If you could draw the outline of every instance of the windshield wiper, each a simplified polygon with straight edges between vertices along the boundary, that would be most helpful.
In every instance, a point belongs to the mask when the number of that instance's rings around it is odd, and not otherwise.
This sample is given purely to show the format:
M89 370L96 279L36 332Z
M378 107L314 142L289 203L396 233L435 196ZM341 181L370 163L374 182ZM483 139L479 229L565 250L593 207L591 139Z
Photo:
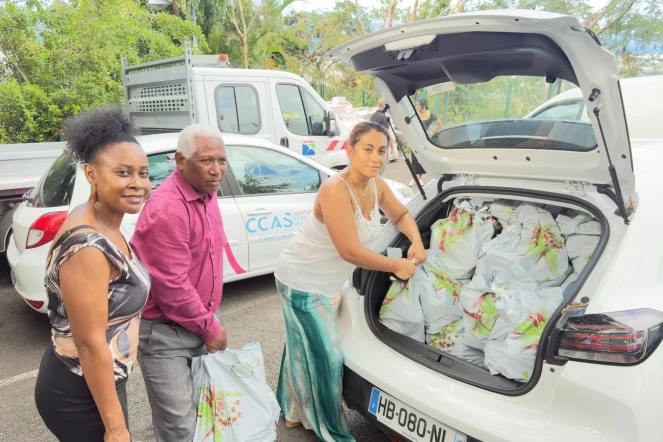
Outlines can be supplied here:
M395 138L396 143L399 149L403 155L407 166L420 193L421 193L423 200L427 200L425 192L421 183L418 178L410 161L408 157L404 151L402 146L397 136L396 137L396 132L389 117L387 117L387 121L389 124L393 134ZM385 104L384 109L380 110L384 115L389 108L389 104Z
M616 170L612 162L610 152L608 147L606 141L600 117L600 109L596 106L593 110L594 115L596 116L600 132L604 145L609 164L609 173L615 190L617 207L618 207L618 214L623 218L626 225L630 224L621 189ZM600 93L599 89L593 89L592 93L589 99L592 103Z

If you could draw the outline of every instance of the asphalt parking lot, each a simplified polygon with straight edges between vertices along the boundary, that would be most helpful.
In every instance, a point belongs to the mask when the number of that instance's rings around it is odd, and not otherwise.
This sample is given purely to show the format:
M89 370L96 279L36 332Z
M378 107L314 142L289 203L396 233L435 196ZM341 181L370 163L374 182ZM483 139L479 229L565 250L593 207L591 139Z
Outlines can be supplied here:
M47 316L33 312L12 289L9 271L4 256L0 256L0 441L15 442L50 442L56 440L43 425L34 403L34 386L42 354L49 341L50 326ZM275 291L273 276L269 275L225 285L223 301L220 308L221 319L228 332L229 346L237 349L250 342L259 341L263 349L268 383L275 391L277 382L284 340L284 331L280 304ZM155 441L151 428L151 413L142 378L138 366L132 374L128 386L130 425L133 440L142 442ZM348 417L351 431L358 442L385 442L390 439L380 433L356 412L350 411ZM288 430L281 420L278 429L277 441L300 442L318 440L315 435L301 428ZM384 177L407 183L410 179L403 160L390 165Z

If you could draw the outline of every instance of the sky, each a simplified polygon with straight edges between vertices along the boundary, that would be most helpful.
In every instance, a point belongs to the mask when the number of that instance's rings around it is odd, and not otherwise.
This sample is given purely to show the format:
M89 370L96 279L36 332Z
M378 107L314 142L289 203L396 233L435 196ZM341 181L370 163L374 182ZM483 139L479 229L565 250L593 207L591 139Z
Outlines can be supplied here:
M330 9L334 7L336 0L299 0L294 2L290 8L297 10ZM381 3L377 0L359 0L360 6L365 7L377 7ZM595 10L603 6L608 3L608 0L586 0L593 6ZM398 0L398 5L402 10L410 7L414 4L414 0ZM354 0L350 0L352 4Z

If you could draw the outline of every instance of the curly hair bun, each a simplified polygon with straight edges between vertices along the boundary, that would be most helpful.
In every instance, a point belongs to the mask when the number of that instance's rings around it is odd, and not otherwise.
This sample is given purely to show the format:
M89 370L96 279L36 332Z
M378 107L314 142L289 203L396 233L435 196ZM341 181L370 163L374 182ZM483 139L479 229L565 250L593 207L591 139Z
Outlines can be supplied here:
M87 163L92 162L102 150L110 144L125 142L132 142L137 143L136 137L138 133L130 116L119 107L114 106L93 109L68 119L64 122L63 129L67 142L67 146L76 161Z

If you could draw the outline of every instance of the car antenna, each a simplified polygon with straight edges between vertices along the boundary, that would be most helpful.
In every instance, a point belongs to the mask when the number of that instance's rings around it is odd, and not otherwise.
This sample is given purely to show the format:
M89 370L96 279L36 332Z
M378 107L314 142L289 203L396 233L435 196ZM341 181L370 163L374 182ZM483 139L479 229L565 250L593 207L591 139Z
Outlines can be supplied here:
M387 121L394 135L398 148L403 155L407 166L420 193L421 193L423 200L428 200L424 190L422 185L418 178L410 161L408 157L405 153L399 139L396 135L396 133L390 118L387 117ZM384 108L379 111L386 115L387 110L390 108L389 104L385 104Z
M616 170L612 162L610 152L607 145L600 117L600 111L599 107L594 107L593 112L597 119L598 124L603 143L607 156L609 164L609 173L615 190L619 215L623 218L626 225L630 224L621 189ZM595 88L589 98L589 101L593 103L600 93L600 90Z

